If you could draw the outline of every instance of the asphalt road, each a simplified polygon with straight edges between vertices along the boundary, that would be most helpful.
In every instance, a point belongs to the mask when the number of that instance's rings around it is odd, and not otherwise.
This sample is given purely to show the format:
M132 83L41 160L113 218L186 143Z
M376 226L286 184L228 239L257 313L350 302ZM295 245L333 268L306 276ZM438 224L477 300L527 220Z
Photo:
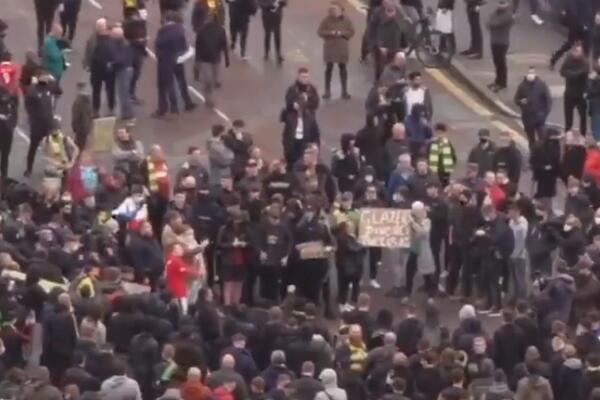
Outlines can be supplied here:
M254 17L251 23L248 45L249 60L243 62L238 53L232 57L232 67L223 71L223 86L216 98L218 112L211 111L202 106L193 112L180 114L177 118L169 121L159 121L149 118L156 105L155 62L148 57L139 85L139 96L144 102L137 110L136 135L147 147L158 142L165 150L173 171L190 145L204 147L213 123L227 123L238 118L244 119L250 131L268 159L281 156L280 140L282 127L278 120L285 90L294 79L298 67L307 65L318 88L323 86L322 44L316 33L318 25L326 13L328 1L290 0L290 6L285 10L283 28L283 45L285 61L281 68L272 61L262 61L262 28L260 16ZM457 176L463 173L468 152L476 140L476 132L481 128L489 128L495 136L500 130L518 129L508 121L504 121L478 103L477 99L443 72L426 70L425 83L432 91L434 107L434 121L445 121L451 128L450 137L457 150L459 161ZM347 0L346 13L354 23L357 33L351 44L351 61L349 65L349 90L353 97L349 101L341 100L336 72L332 89L333 99L323 103L318 112L318 120L321 127L325 160L329 159L328 150L338 145L340 135L345 132L356 132L364 124L364 102L373 80L372 66L359 64L360 37L365 27L365 16L359 9L358 2ZM84 0L72 53L68 55L71 65L64 77L63 86L64 92L57 109L64 122L65 132L69 132L70 109L77 81L88 78L80 65L85 42L93 30L95 19L105 15L111 21L118 21L121 17L120 0ZM18 60L24 59L25 50L35 48L35 25L32 0L6 0L2 18L9 23L7 45ZM10 174L20 179L23 173L28 131L26 119L21 117L19 132L11 155ZM445 300L442 313L445 324L455 326L458 305ZM150 2L149 9L150 44L157 29L159 16L157 2ZM199 85L191 80L191 65L186 65L192 96L201 105ZM373 293L377 305L394 306L395 302L383 298L380 291L369 290ZM42 163L39 156L31 182L39 181L41 175ZM384 266L380 280L385 288L389 287L389 273ZM187 40L193 42L187 10L186 21L190 35ZM528 174L524 175L523 188L530 187ZM410 62L413 69L421 69L414 60ZM521 144L522 140L515 130L511 132Z

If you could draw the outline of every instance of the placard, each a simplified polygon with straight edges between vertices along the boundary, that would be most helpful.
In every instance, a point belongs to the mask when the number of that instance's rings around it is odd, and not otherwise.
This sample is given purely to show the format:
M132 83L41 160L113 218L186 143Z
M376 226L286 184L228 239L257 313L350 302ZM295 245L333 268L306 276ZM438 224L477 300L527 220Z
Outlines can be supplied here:
M106 152L111 151L114 141L114 137L116 121L116 117L107 117L105 118L98 118L94 120L93 131L93 144L92 151L97 152Z
M326 253L322 242L318 241L310 241L312 242L307 242L299 244L296 247L299 253L301 261L302 260L319 259L323 259L329 257Z
M408 248L410 245L410 227L409 223L410 215L410 210L406 210L389 208L363 208L361 211L359 227L359 242L364 246L368 247L391 248Z

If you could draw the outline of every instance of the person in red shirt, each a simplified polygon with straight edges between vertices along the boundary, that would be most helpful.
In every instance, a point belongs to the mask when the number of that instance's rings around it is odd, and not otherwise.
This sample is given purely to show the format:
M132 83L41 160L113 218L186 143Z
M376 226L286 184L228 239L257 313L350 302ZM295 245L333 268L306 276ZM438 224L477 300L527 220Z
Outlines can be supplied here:
M595 179L597 183L600 183L600 146L597 144L593 144L595 145L590 146L587 151L586 156L584 167L584 173L592 175Z
M166 277L167 287L173 298L177 300L182 314L186 316L188 308L187 293L188 288L187 281L189 277L195 275L195 270L190 264L186 262L183 256L184 252L183 247L178 243L173 245L171 250L167 257L166 266Z
M496 175L494 172L488 171L485 176L485 189L486 193L495 209L498 210L499 206L503 203L506 198L506 194L496 179Z

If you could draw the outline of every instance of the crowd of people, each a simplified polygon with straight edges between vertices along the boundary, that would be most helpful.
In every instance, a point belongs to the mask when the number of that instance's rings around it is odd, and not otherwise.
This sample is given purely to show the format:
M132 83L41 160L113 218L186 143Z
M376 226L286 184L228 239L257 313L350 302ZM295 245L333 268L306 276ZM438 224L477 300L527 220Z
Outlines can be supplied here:
M67 62L65 55L75 37L80 1L36 1L40 56L31 51L20 69L3 41L10 26L0 20L0 170L3 200L0 217L0 398L31 400L210 400L367 400L535 400L540 399L599 400L600 392L600 144L585 142L585 128L562 131L544 126L552 100L532 69L516 95L530 144L527 161L508 131L496 136L483 127L468 154L465 175L457 173L459 158L446 123L434 121L433 94L401 50L411 38L410 20L423 12L419 2L372 2L361 57L373 59L377 82L366 98L366 123L357 133L343 133L329 163L324 161L317 113L322 99L330 100L333 65L338 64L343 99L348 99L349 42L356 32L339 1L333 1L317 32L324 42L325 88L321 96L306 67L299 68L296 80L287 91L279 119L283 126L281 158L262 154L243 118L213 126L205 148L190 146L185 163L172 166L160 145L145 146L135 133L136 85L147 53L144 2L124 0L124 23L99 19L85 49L84 66L89 72L92 96L81 81L72 109L70 136L54 112ZM215 106L210 93L219 86L219 64L230 48L223 25L228 13L231 45L240 37L241 57L245 57L249 17L258 10L253 1L229 1L229 13L220 0L197 0L192 14L196 40L195 63L209 107ZM155 117L177 112L176 81L188 111L195 107L187 92L184 64L188 51L178 1L161 1L161 26L155 44L158 72L159 105ZM391 249L365 246L360 240L361 212L365 208L405 210L410 247ZM22 94L31 132L25 175L31 175L36 150L41 144L46 158L42 183L37 187L8 178L8 162ZM100 165L87 148L95 117L101 116L101 89L106 89L109 115L119 103L120 119L109 161ZM282 64L280 24L285 0L259 1L265 29L265 59L273 36L278 64ZM568 91L594 84L581 74L587 61L583 47L576 43L560 71L573 82ZM376 309L372 295L382 289L383 264L392 270L385 288L387 308ZM521 175L528 160L534 185L533 194L524 190ZM467 2L468 11L479 13L479 2ZM563 208L558 196L561 187L567 188ZM457 317L442 317L449 310L459 309ZM63 25L52 25L57 10ZM570 109L581 106L571 98Z

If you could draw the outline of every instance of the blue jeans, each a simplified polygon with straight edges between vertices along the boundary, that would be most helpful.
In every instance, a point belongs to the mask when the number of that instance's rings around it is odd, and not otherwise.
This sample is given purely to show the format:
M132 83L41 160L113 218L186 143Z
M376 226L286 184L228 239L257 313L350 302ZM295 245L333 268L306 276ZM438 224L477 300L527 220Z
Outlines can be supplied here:
M596 115L592 115L591 119L592 133L595 141L598 142L600 141L600 114L594 114Z
M116 72L116 90L118 98L120 109L120 117L125 120L134 118L133 108L131 100L130 91L130 87L133 75L133 67L128 67L120 70Z

